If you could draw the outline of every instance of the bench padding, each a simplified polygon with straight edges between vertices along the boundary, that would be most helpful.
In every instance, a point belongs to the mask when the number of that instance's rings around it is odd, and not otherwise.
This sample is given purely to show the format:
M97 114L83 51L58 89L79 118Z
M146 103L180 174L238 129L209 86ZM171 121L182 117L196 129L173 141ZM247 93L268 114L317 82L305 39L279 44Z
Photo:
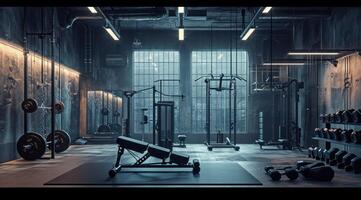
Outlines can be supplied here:
M150 155L157 158L161 159L165 159L169 157L170 151L171 153L170 149L165 148L158 146L150 144L148 147L148 151L149 155Z
M188 155L184 155L179 153L172 152L170 156L170 161L171 163L175 163L179 165L185 165L187 164L189 160L189 156Z
M127 149L141 153L144 153L147 149L149 144L145 142L138 140L133 139L128 137L123 136L119 136L117 139L117 142L119 146L124 148Z

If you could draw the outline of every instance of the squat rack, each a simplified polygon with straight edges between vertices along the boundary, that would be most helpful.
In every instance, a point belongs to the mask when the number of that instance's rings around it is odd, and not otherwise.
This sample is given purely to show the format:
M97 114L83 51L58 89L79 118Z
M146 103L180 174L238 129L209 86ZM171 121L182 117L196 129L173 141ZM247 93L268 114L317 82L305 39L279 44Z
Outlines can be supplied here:
M227 75L221 74L218 79L214 75L210 74L210 78L205 78L206 88L206 122L205 126L206 130L206 138L205 145L207 146L208 150L212 150L214 148L233 148L237 151L239 150L239 146L236 145L236 138L237 112L236 114L237 106L236 80L246 81L246 79L236 75ZM211 112L211 97L210 99L211 94L211 90L219 91L229 90L229 110L230 118L229 131L229 135L226 139L226 143L212 143L211 140L210 120ZM218 87L211 87L211 83L216 81L220 82L219 83ZM223 87L222 85L223 81L229 81L229 87ZM208 75L198 77L195 81L197 81L203 78L208 77ZM233 145L230 139L232 136L232 129L233 131ZM233 102L232 99L232 90L233 92ZM233 121L231 119L233 113Z
M154 83L159 83L160 90L156 90L156 85L138 90L111 90L114 91L121 91L126 98L127 100L127 113L126 117L127 117L126 123L125 134L126 137L130 137L130 129L131 109L131 99L135 94L146 91L151 90L152 90L153 110L153 144L156 144L156 126L155 122L156 108L156 93L160 93L160 100L162 100L162 96L175 97L179 97L183 99L185 97L182 93L182 95L177 95L163 93L163 82L180 82L180 80L178 79L161 79L154 81Z

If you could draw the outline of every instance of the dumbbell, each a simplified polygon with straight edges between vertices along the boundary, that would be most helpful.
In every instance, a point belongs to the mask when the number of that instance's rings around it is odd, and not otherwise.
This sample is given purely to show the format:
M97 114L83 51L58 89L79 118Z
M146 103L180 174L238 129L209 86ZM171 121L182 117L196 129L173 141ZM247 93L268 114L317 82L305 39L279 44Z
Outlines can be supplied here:
M316 159L316 155L318 154L318 147L309 147L308 150L308 156L309 158L313 158Z
M308 157L311 158L315 158L313 154L314 147L309 147L308 150Z
M326 116L324 114L320 114L319 118L322 123L325 123L326 121Z
M333 149L329 149L325 154L325 161L328 165L330 162L330 161L335 159L335 154L340 150L337 148L331 148Z
M329 164L332 166L334 166L338 164L338 163L342 163L343 155L344 157L347 153L347 151L341 150L339 151L335 154L335 158L332 160L330 160Z
M292 167L287 167L276 169L272 166L267 166L269 167L265 167L266 174L271 177L272 180L275 181L279 181L281 179L282 175L286 175L290 180L294 180L298 178L298 172Z
M342 169L346 168L345 167L345 166L350 165L351 161L355 156L356 158L356 155L352 153L347 153L347 154L343 156L341 162L340 161L337 165L337 168Z
M320 159L318 160L324 161L325 160L325 156L324 153L328 150L320 148L319 149L317 153L318 156L316 156Z
M328 128L327 135L327 139L332 139L333 140L335 136L334 131L335 133L335 129L331 128L329 130Z
M35 160L41 158L45 153L47 148L52 149L51 140L51 134L48 135L46 139L41 135L37 133L33 132L29 132L29 133L24 134L18 139L17 144L17 150L20 156L26 160ZM55 130L54 134L55 146L54 152L59 153L65 151L70 146L71 140L69 134L64 131L60 130Z
M322 153L323 149L321 148L316 148L318 149L314 150L315 158L316 160L320 160L321 158L319 152L321 151Z
M297 161L296 165L299 173L301 174L307 179L322 181L331 181L334 176L334 172L332 168L328 166L324 166L326 165L322 162L304 161Z
M322 139L323 136L321 132L321 129L319 128L315 128L314 132L314 136L317 137L321 137Z
M330 139L341 141L342 139L341 135L342 131L343 130L338 128L336 129L332 129L332 131L330 132L330 136L331 138Z
M352 113L352 121L355 123L360 123L361 121L361 109L357 109L359 110L354 110Z
M325 121L327 122L331 122L331 114L325 114Z
M334 175L334 171L331 167L322 165L318 163L315 163L313 164L308 165L301 167L302 168L298 171L307 179L308 179L320 181L330 181L333 179ZM315 165L312 167L308 167L312 165Z
M348 109L350 110L345 110L342 114L343 121L347 123L353 122L352 113L356 110L352 109Z
M361 142L361 131L353 131L351 134L351 141L356 144L360 144Z
M353 170L352 164L351 163L352 159L356 158L358 157L354 154L351 153L346 155L343 158L343 162L345 171L347 171L348 172Z
M330 114L330 122L336 122L336 115L337 114L334 113Z
M355 173L357 174L361 172L361 157L356 157L351 160L351 165L354 172Z
M106 108L102 108L101 110L101 114L104 115L108 115L109 114L109 110Z
M26 99L22 102L21 106L24 112L28 113L32 113L39 109L46 109L50 110L53 108L51 107L39 107L37 101L35 99L29 98L27 99ZM56 114L59 114L63 112L65 107L63 102L59 101L57 101L54 106L56 108L54 109Z
M346 130L346 129L342 131L341 134L342 140L347 143L350 143L351 141L351 133L353 132L352 128L351 130Z
M342 123L344 121L343 116L343 114L344 110L339 110L341 111L337 111L334 115L334 121L338 123Z
M327 128L323 128L321 131L322 135L322 138L328 138L328 129Z

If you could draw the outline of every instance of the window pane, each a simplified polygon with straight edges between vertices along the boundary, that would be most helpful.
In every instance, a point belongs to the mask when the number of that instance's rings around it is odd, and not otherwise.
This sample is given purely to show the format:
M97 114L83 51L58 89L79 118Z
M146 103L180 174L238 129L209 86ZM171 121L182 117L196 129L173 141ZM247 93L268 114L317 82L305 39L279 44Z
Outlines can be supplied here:
M230 75L231 71L233 75L237 75L246 78L247 66L248 68L247 52L243 51L232 51L232 54L228 51L215 50L217 51L192 51L192 110L193 132L196 133L205 133L206 105L206 95L204 79L195 82L193 81L203 75L207 75L212 74L217 77L222 73L225 75ZM230 124L229 101L230 100L229 91L226 90L218 92L213 90L211 92L211 119L210 123L211 127L211 133L215 133L219 130L224 133L228 133ZM237 106L236 110L237 116L237 133L245 133L246 129L246 84L243 82L237 81ZM212 82L211 87L217 87L219 83L218 81ZM229 82L225 81L221 87L229 87ZM232 65L230 64L232 58Z
M134 89L137 90L146 88L158 83L154 83L155 80L164 79L179 79L179 51L166 51L151 50L147 51L133 51L134 83ZM134 129L135 133L142 133L142 128L140 124L142 113L141 108L148 108L148 111L144 114L148 115L149 121L152 121L152 113L153 95L151 90L150 90L136 94L133 98L134 100L133 110L134 109L133 119L134 125ZM174 82L170 82L166 81L163 85L162 89L164 93L169 94L178 94L179 90L179 84ZM179 109L175 109L175 133L179 133L178 121L179 115ZM144 128L145 133L152 133L152 123L147 123ZM162 101L165 100L174 101L178 108L178 99L173 97L163 97ZM159 100L159 94L155 97ZM158 90L160 85L156 85Z

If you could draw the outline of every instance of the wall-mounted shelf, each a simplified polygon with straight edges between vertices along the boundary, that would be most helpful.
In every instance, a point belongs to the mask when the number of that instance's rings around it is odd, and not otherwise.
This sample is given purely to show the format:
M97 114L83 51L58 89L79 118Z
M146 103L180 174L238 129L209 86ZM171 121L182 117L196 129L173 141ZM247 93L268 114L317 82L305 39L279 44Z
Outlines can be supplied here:
M324 138L316 137L312 137L312 139L316 140L323 141L331 143L346 145L354 147L356 147L360 148L361 146L361 144L349 143L343 141L335 140Z
M322 122L326 124L328 123L329 124L335 124L350 125L356 125L361 126L361 123L347 122Z

